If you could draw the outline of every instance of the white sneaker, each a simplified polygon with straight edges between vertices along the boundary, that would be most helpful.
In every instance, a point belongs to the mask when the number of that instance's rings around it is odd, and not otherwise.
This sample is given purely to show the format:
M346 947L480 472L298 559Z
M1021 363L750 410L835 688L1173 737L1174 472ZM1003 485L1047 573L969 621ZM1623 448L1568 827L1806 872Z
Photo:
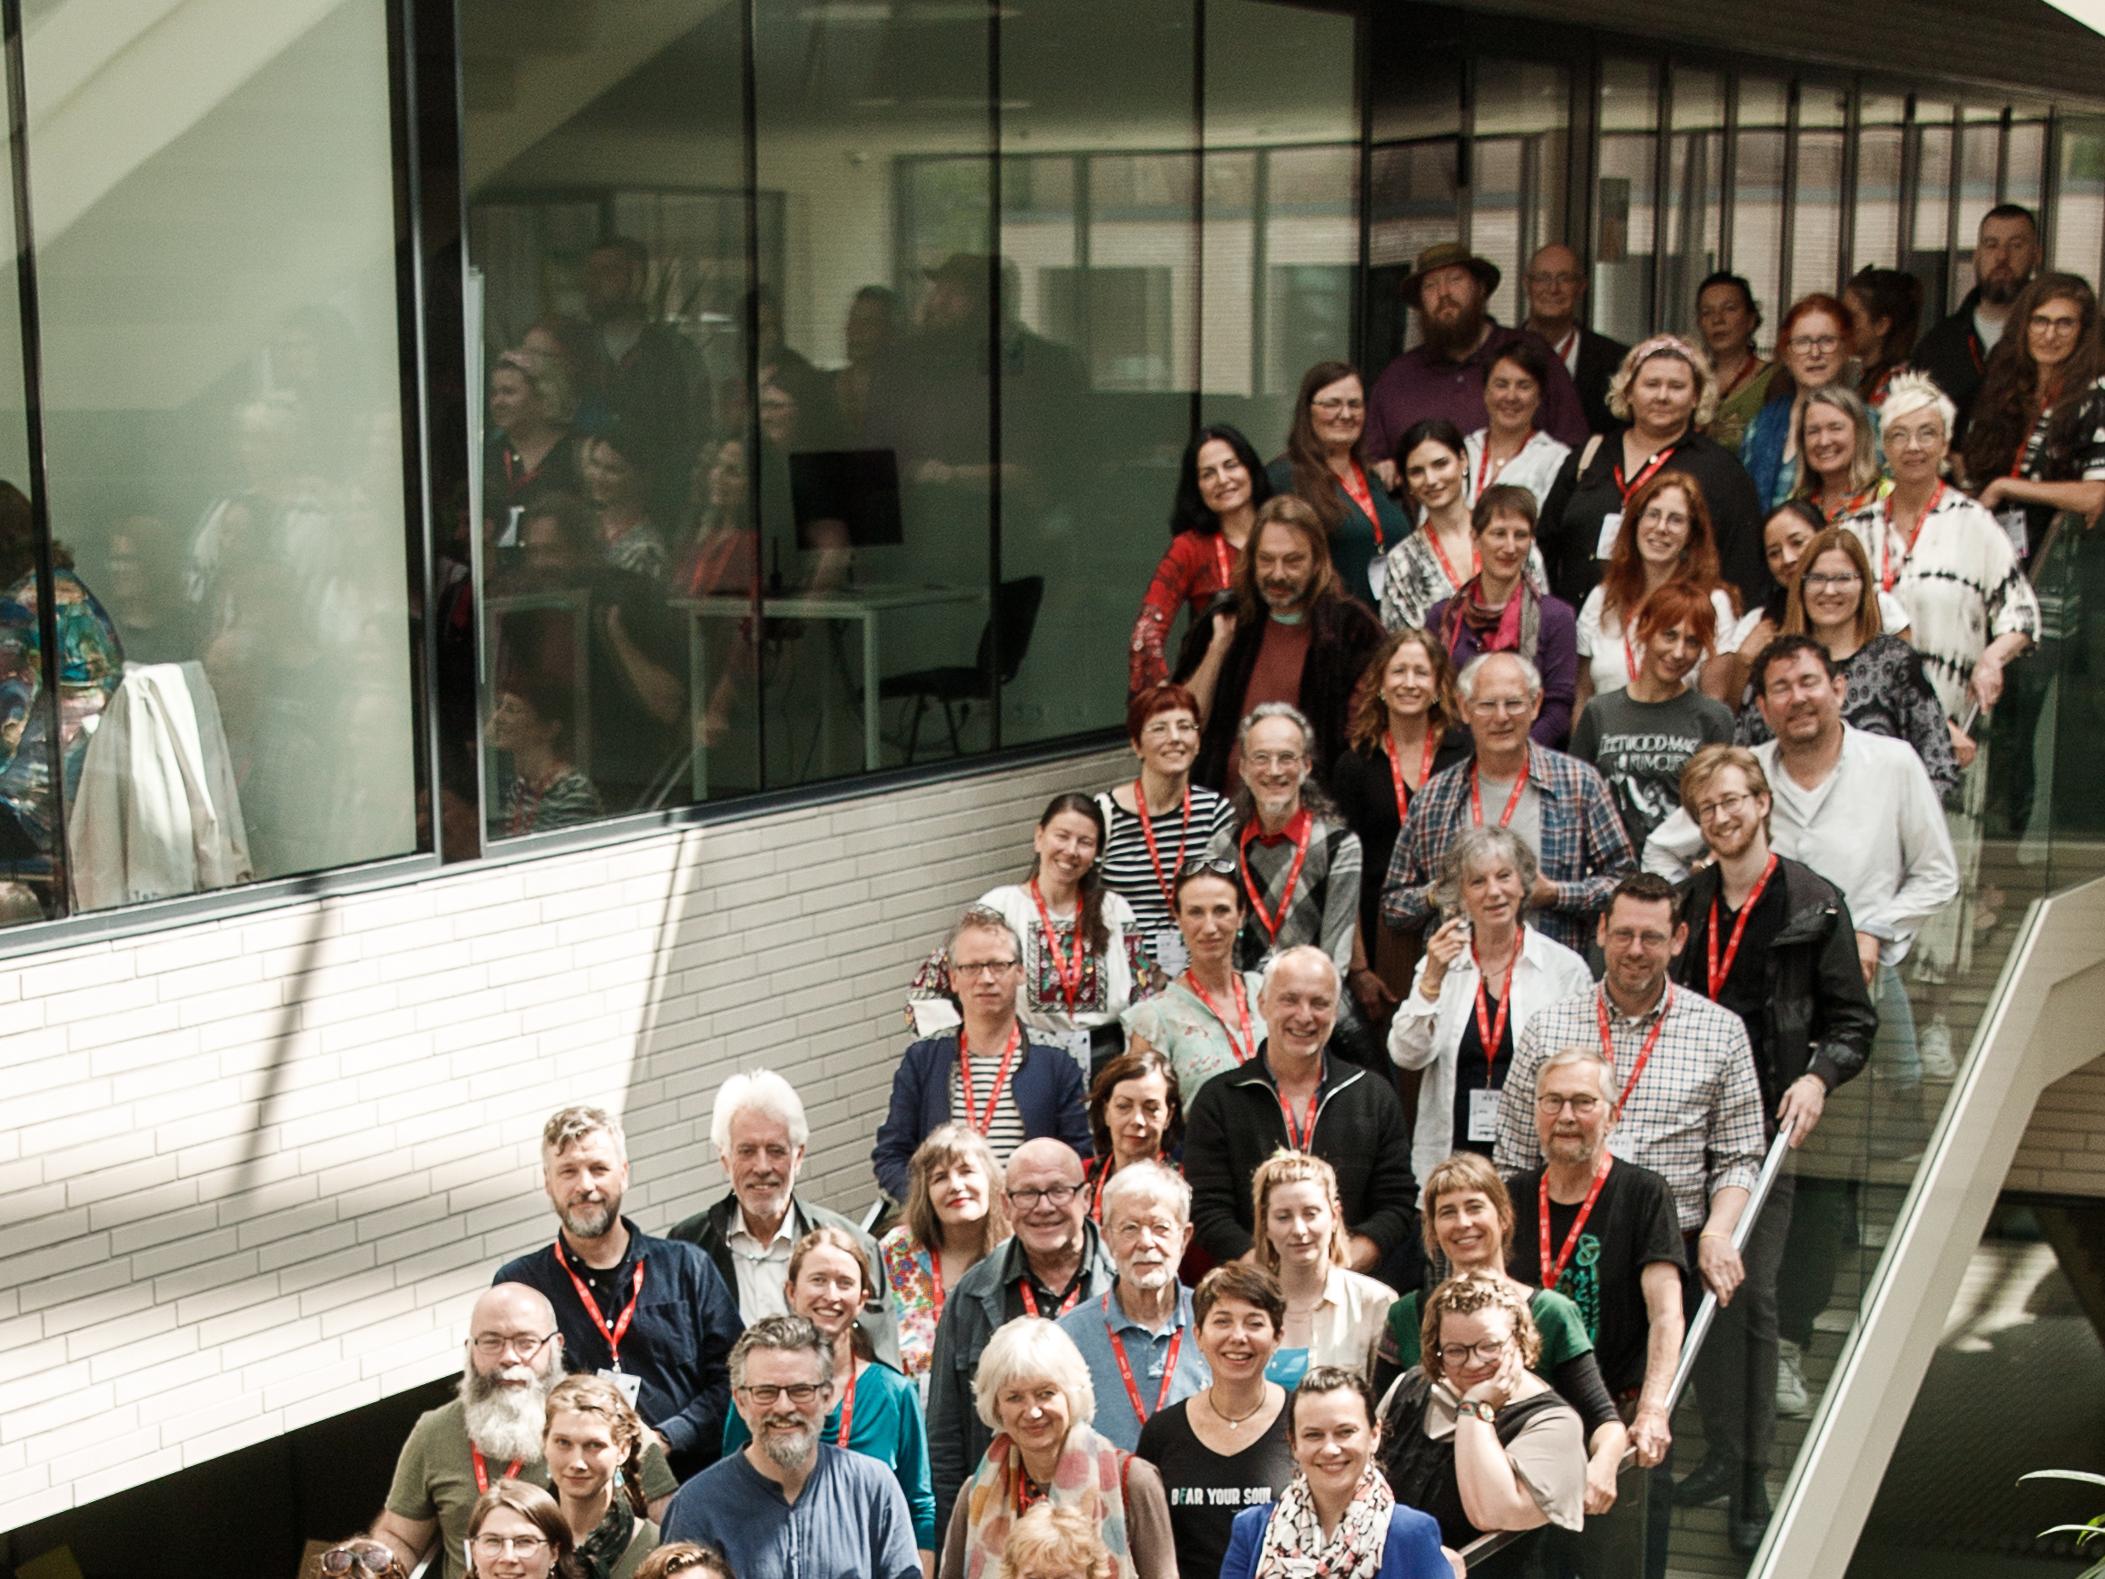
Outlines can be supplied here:
M1779 1340L1779 1355L1776 1388L1776 1407L1778 1417L1796 1419L1809 1417L1811 1410L1807 1386L1803 1371L1803 1355L1801 1345L1787 1340Z
M1937 1015L1918 1033L1918 1054L1924 1074L1932 1078L1949 1079L1956 1075L1956 1067L1949 1025L1943 1015Z

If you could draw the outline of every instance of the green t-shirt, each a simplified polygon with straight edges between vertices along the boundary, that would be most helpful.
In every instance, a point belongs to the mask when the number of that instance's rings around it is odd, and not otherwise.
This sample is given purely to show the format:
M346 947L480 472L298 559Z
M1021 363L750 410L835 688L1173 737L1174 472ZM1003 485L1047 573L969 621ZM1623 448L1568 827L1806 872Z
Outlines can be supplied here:
M1542 1354L1533 1369L1537 1375L1552 1376L1562 1365L1593 1350L1579 1307L1564 1295L1539 1289L1529 1299L1529 1308L1542 1338ZM1405 1371L1420 1364L1421 1294L1415 1290L1399 1298L1390 1308L1378 1358Z
M387 1511L404 1520L438 1523L443 1561L443 1579L466 1579L463 1549L473 1508L480 1495L461 1401L455 1399L421 1416L405 1442L385 1504ZM644 1491L652 1503L670 1495L679 1487L661 1448L654 1442L644 1450ZM633 1541L614 1579L623 1579L655 1545L655 1535L649 1543ZM515 1477L546 1488L549 1479L545 1463L538 1458L521 1465ZM492 1484L503 1475L507 1463L486 1463L486 1472Z

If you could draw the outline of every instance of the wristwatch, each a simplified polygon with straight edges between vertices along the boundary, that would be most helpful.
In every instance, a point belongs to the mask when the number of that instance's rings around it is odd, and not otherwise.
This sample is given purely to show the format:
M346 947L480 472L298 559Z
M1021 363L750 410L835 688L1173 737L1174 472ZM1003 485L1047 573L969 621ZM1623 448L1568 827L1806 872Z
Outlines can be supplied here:
M1496 1410L1486 1402L1464 1399L1457 1404L1457 1417L1472 1416L1488 1424L1496 1424Z

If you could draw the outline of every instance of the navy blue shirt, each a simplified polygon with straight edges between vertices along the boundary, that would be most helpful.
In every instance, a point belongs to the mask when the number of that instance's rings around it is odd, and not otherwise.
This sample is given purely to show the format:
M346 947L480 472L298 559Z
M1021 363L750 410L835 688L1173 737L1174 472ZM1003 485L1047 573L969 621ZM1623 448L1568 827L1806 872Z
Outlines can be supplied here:
M721 1548L738 1579L922 1579L909 1507L895 1475L876 1459L823 1442L816 1447L817 1461L794 1505L785 1500L781 1486L754 1468L742 1450L729 1456L680 1488L667 1511L659 1543L699 1540Z
M603 1327L586 1310L551 1245L504 1264L493 1281L522 1283L543 1292L555 1309L569 1370L591 1373L614 1365L607 1329L618 1324L634 1290L635 1267L640 1259L645 1274L633 1317L620 1345L620 1368L641 1379L637 1408L644 1421L666 1439L674 1469L683 1479L714 1461L719 1450L729 1401L728 1354L744 1327L734 1299L708 1256L693 1244L647 1236L624 1216L630 1242L620 1264L610 1269L589 1269L573 1246L565 1244L565 1258L587 1285L607 1325Z

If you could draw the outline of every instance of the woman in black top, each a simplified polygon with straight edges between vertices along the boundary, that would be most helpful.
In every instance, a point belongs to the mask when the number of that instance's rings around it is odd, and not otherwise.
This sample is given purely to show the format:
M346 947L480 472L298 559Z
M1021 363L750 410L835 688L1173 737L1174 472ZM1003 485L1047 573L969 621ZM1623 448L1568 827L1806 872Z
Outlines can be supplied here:
M1348 747L1334 762L1327 780L1341 815L1362 845L1362 874L1359 927L1350 986L1372 1022L1380 1026L1409 987L1419 945L1381 924L1378 905L1409 802L1432 775L1470 756L1473 742L1459 720L1452 664L1442 643L1426 631L1407 627L1391 633L1374 653L1356 690Z
M1238 1511L1275 1500L1296 1473L1289 1442L1285 1390L1264 1377L1285 1323L1285 1299L1271 1274L1238 1260L1216 1268L1201 1279L1193 1300L1197 1341L1214 1378L1208 1389L1160 1411L1143 1425L1136 1453L1159 1471L1167 1494L1178 1573L1197 1577L1219 1575Z
M1741 605L1757 604L1769 588L1760 532L1763 516L1754 484L1738 458L1699 432L1715 411L1717 389L1706 355L1681 337L1659 334L1631 349L1609 388L1608 408L1631 425L1593 440L1567 460L1542 510L1537 540L1548 567L1552 592L1577 609L1598 581L1615 533L1608 529L1611 518L1619 525L1624 505L1641 481L1668 465L1694 476L1710 508L1723 580L1738 590Z

